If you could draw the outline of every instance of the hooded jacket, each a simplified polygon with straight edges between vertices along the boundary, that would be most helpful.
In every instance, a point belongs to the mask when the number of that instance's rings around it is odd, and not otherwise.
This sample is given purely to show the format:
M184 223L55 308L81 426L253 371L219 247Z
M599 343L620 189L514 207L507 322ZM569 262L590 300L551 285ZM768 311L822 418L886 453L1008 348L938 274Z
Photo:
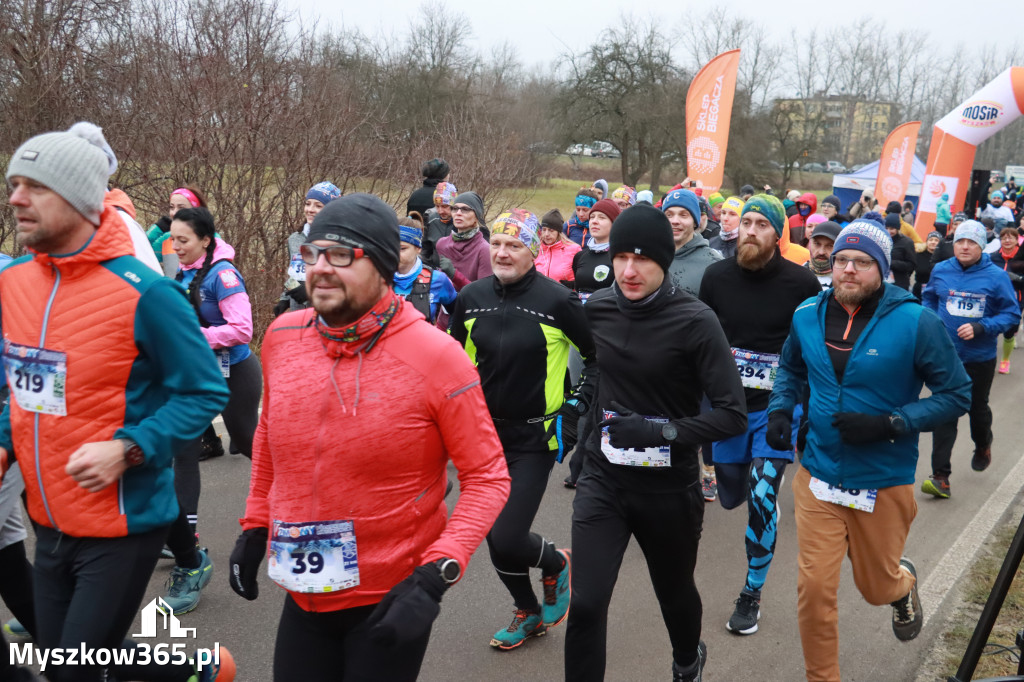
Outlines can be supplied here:
M790 241L794 243L798 243L802 237L807 218L817 212L818 202L817 196L814 193L808 192L801 195L796 201L797 204L805 204L811 208L804 217L798 210L794 215L788 217L790 229Z
M126 193L119 189L112 189L107 191L104 200L104 205L114 207L117 211L129 234L133 247L133 255L159 274L163 274L160 262L146 233L136 221L136 211L133 203Z
M132 243L115 208L106 206L96 231L84 248L66 255L37 253L17 259L0 273L0 315L5 343L65 353L63 391L67 415L45 414L23 408L14 395L0 418L0 446L19 458L26 486L29 513L34 522L75 537L119 537L165 527L179 515L171 466L174 455L200 434L227 403L229 392L180 285L159 275L132 256ZM96 493L87 492L64 471L69 456L84 444L124 438L138 443L146 457L143 464L126 470L119 480Z
M780 251L783 258L798 265L805 265L810 258L809 250L799 244L791 242L790 237L790 230L784 228L778 242Z
M988 254L982 253L979 262L964 269L955 257L934 265L928 284L922 291L922 304L939 315L961 361L965 363L989 361L996 357L998 336L1017 326L1020 320L1020 311L1011 282L1003 270L991 262ZM974 339L968 340L960 339L956 330L965 323L976 324ZM982 316L977 318L979 303Z
M234 248L215 236L213 264L200 285L200 306L197 312L204 336L214 350L227 349L230 357L230 364L234 365L248 358L252 354L247 344L252 340L253 326L251 305L243 278L231 261L235 255ZM204 264L205 256L192 263L182 265L176 279L187 289Z
M676 287L685 291L693 296L697 296L699 291L704 272L709 265L722 259L722 255L716 251L710 248L708 241L700 234L694 233L691 240L675 251L668 273Z
M835 292L829 288L801 305L794 313L791 332L786 341L768 408L769 414L780 410L790 415L810 387L807 420L810 426L800 463L813 477L847 489L882 488L915 483L919 432L930 430L963 414L969 408L971 382L938 318L917 304L910 294L890 284L882 284L886 288L875 311L851 351L840 383L825 344L825 318L828 302ZM904 419L909 432L895 439L855 445L842 441L836 428L831 425L834 413L842 411L881 415L896 413ZM932 394L921 399L922 385L927 385Z
M540 273L557 282L568 281L574 281L574 275L572 267L574 254L581 252L580 246L572 242L567 242L561 238L549 247L541 241L538 254L535 260L535 266Z
M262 350L264 370L263 409L254 439L251 481L242 528L273 528L273 522L352 521L357 550L360 585L326 594L288 593L306 611L331 611L378 603L391 588L410 575L415 567L445 557L454 558L464 569L508 498L509 479L501 448L487 412L476 371L458 344L428 323L408 303L399 299L398 309L371 350L363 352L368 340L342 342L339 334L322 335L314 309L287 313L277 318L267 332ZM444 499L447 461L456 464L461 494L449 520Z

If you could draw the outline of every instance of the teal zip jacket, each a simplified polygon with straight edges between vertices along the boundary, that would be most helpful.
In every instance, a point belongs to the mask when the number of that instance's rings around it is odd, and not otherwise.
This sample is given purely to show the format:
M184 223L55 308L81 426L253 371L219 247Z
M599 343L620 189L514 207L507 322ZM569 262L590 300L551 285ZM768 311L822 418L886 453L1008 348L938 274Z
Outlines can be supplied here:
M914 483L917 463L919 431L928 431L965 413L969 407L971 383L940 320L935 314L919 305L909 293L893 285L884 283L884 292L876 310L851 351L841 385L837 379L824 339L825 311L833 290L829 289L804 302L795 310L791 332L784 346L768 410L791 413L803 396L805 385L810 387L808 416L810 427L801 463L815 478L849 489L881 488ZM835 412L854 412L879 415L897 413L907 422L908 434L896 439L855 446L842 441L832 421ZM921 399L922 385L927 385L932 395Z

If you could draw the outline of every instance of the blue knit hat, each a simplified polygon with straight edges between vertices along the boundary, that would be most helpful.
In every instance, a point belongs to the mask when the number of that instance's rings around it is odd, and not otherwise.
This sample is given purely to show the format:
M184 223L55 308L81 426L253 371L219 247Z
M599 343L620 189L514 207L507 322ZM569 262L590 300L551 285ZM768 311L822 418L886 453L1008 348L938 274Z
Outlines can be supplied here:
M422 241L423 230L417 227L404 225L399 224L400 241L408 243L420 249Z
M976 242L983 250L987 245L987 235L985 226L977 220L966 220L957 226L954 236L954 243L963 239L968 239Z
M664 212L669 208L674 207L681 207L688 211L695 222L699 221L701 214L699 201L695 193L686 189L676 189L669 193L662 202L661 210Z
M325 206L331 201L341 196L341 190L330 182L325 181L316 184L308 190L305 199L311 199L319 201Z
M890 269L892 242L887 232L879 222L861 219L851 223L841 231L834 245L831 258L834 266L835 255L843 250L858 250L868 255L875 260L879 267L883 280L887 277Z

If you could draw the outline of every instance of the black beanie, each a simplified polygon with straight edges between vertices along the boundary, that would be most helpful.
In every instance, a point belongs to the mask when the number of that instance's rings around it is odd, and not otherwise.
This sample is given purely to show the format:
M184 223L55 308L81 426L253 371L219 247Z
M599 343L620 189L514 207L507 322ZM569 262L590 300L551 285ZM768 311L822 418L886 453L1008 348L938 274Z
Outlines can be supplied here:
M651 206L638 204L620 214L613 223L610 235L610 254L613 258L616 253L627 252L645 256L655 261L667 272L675 254L675 249L671 224L663 212Z
M559 210L556 208L545 213L540 222L540 227L547 227L561 232L564 226L565 221Z
M901 204L897 201L889 201L886 207L886 213L893 213L900 214L902 210Z
M835 194L831 194L824 197L821 201L821 205L827 204L831 205L835 208L837 212L841 211L841 203L839 198Z
M336 242L345 246L363 249L387 282L392 282L399 263L400 242L398 221L394 209L373 194L357 193L341 197L330 202L318 213L311 224L306 243L322 240Z
M450 170L449 164L444 159L434 158L424 164L421 169L422 176L427 179L445 180L443 179L448 176Z
M885 228L893 228L899 230L901 226L901 219L899 213L889 213L885 218Z

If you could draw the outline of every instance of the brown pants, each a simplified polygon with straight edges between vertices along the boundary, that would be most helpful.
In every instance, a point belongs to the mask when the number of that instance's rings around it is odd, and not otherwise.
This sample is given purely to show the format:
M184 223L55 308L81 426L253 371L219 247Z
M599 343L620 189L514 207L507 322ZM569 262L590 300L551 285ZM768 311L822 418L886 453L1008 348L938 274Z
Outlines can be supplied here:
M798 541L798 616L807 680L812 682L840 680L838 642L838 589L843 555L850 556L856 587L871 605L887 605L910 593L914 581L906 572L899 569L899 563L917 507L912 484L879 489L873 512L869 513L818 500L809 489L810 473L801 466L792 482Z

